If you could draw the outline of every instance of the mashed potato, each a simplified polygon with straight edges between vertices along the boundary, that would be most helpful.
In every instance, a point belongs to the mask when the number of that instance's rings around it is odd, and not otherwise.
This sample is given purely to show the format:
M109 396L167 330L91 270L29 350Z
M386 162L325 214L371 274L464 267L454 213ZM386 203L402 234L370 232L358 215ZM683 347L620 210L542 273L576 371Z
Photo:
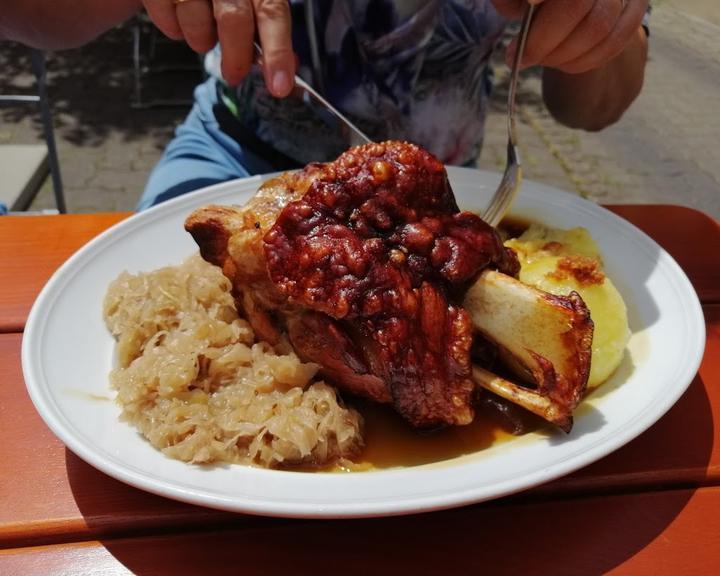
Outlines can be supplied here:
M236 312L229 282L217 268L195 255L181 265L137 275L122 273L109 287L104 303L104 317L117 342L118 366L110 375L124 419L133 424L155 446L171 457L195 463L226 462L250 463L270 467L292 464L322 465L357 454L362 447L361 418L358 413L342 406L333 388L315 378L317 365L301 362L286 342L274 347L255 340L251 326Z
M533 223L519 238L509 240L505 243L516 250L521 264L520 281L556 295L565 295L572 291L578 292L588 306L595 326L593 340L591 367L588 386L595 387L609 378L621 362L630 335L626 307L621 296L611 281L604 273L600 251L587 230L582 228L566 230L550 229Z

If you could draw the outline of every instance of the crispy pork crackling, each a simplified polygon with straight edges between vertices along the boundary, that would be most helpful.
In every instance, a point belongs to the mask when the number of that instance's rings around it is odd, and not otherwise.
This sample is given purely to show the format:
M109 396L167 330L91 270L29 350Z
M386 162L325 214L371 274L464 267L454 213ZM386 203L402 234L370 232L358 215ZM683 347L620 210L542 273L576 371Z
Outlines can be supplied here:
M443 165L425 150L404 142L385 142L353 148L331 163L308 165L304 170L268 181L244 207L207 206L194 212L185 223L205 259L221 267L233 284L235 298L260 338L275 343L286 334L301 359L317 363L340 390L392 405L413 427L425 428L470 423L474 416L473 403L478 383L487 388L487 379L474 374L470 356L475 324L486 339L497 344L524 382L515 386L528 393L505 395L568 430L572 410L583 393L590 361L586 349L592 338L592 323L580 299L542 299L514 279L520 269L514 251L504 247L498 233L478 216L458 209ZM498 329L492 314L506 314L496 302L504 296L523 305L511 321L527 322L535 310L545 310L548 302L569 314L550 316L558 321L544 335L555 330L563 353L554 362L526 348L532 337L523 339L520 347L507 344L509 328ZM489 281L485 271L501 275L490 290L475 289L470 301L476 310L468 310L462 303L472 285Z

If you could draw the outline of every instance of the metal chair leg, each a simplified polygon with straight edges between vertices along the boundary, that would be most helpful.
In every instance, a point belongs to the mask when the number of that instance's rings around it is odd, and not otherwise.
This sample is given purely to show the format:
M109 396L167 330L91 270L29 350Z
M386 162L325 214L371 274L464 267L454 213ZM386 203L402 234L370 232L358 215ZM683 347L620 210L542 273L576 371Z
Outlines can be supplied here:
M49 103L47 93L45 60L43 52L32 48L31 53L31 59L33 71L36 77L38 86L39 106L41 114L45 139L48 150L48 157L56 204L57 208L60 213L66 213L66 207L59 164Z
M140 50L141 52L141 26L139 20L135 17L132 27L133 50L132 54L133 58L133 68L134 90L133 100L131 104L132 107L142 107L142 67Z

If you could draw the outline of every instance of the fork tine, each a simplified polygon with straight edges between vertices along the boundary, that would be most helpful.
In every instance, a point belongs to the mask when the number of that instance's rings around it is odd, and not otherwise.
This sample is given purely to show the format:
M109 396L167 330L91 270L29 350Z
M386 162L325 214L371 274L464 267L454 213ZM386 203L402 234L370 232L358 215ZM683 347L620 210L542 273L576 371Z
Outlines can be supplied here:
M520 187L522 179L522 164L518 146L515 115L515 102L519 72L519 65L521 60L534 10L534 5L528 4L524 13L518 40L518 46L512 66L508 97L507 114L508 143L506 167L501 182L482 216L485 221L493 226L497 226L508 211Z
M522 169L520 165L513 165L508 168L505 173L491 204L483 215L483 219L492 226L497 226L507 212L515 197L519 189L522 178Z
M492 226L497 226L507 212L519 190L522 180L522 165L519 152L516 146L508 142L507 159L507 164L501 181L490 203L483 214L483 219Z

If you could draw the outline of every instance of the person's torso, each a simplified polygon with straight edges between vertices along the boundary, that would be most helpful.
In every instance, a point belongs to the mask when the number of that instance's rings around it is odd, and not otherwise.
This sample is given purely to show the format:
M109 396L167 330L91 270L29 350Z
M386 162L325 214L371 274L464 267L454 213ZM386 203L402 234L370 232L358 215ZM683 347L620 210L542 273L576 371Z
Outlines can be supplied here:
M299 74L323 92L331 102L349 116L374 139L403 139L424 146L448 164L465 164L475 161L481 147L485 112L490 89L489 59L501 36L506 23L487 0L315 0L308 6L299 0L291 0L294 48L299 58ZM269 94L257 70L231 94L233 102L229 103L243 123L263 140L300 163L332 159L348 145L337 125L320 107L297 98L276 99Z

